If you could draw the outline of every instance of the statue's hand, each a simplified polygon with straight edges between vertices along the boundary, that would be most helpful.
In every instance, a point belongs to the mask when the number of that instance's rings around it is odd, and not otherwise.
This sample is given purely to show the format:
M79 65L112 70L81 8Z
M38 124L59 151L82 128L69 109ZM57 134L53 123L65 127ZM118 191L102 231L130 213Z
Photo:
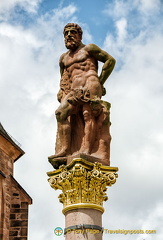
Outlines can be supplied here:
M106 90L104 86L102 84L101 88L102 86L102 96L106 95Z

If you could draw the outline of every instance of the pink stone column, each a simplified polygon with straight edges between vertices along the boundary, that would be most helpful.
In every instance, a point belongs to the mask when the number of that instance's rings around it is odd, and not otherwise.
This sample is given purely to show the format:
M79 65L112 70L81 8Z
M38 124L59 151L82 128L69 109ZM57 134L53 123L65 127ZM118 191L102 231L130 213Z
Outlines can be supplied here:
M73 229L75 230L68 229L70 227L76 225L95 225L101 227L102 227L102 212L98 210L89 208L77 208L79 209L71 210L67 211L65 214L65 228L68 230L65 236L66 236L65 239L68 240L102 240L102 231L100 231L96 229Z
M70 164L66 166L62 166L58 169L54 171L47 173L50 178L48 180L52 188L56 190L59 189L63 191L59 196L60 203L63 203L63 209L62 211L65 216L65 240L102 240L102 214L104 211L103 204L108 198L106 194L107 186L112 186L116 181L118 168L115 167L105 166L99 163L93 163L85 160L81 158L73 160Z

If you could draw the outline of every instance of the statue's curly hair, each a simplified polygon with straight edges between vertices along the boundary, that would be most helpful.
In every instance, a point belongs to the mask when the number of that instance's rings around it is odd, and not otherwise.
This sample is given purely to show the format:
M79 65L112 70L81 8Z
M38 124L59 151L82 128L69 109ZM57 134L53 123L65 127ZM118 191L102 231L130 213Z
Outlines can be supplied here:
M81 37L83 33L82 29L78 24L74 23L68 23L64 28L63 34L64 33L65 33L66 28L71 27L72 27L76 28L80 36L81 34Z

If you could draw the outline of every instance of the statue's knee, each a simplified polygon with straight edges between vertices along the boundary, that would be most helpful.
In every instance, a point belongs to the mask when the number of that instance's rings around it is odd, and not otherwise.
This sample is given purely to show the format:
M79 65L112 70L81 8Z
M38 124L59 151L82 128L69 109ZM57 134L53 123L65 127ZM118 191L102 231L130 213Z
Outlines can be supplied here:
M57 110L56 109L55 113L57 121L61 121L61 111Z
M60 122L64 122L67 118L67 117L64 111L56 110L55 114L56 116L57 121Z

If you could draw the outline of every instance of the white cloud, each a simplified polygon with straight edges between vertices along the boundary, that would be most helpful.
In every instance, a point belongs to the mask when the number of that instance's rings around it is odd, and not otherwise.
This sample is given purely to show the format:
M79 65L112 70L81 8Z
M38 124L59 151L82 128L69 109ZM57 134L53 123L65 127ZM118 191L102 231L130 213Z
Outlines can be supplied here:
M161 10L162 3L161 0L126 0L128 1L120 0L117 0L113 1L109 1L104 11L105 14L111 16L116 19L118 18L125 17L129 16L133 10L139 11L144 14L149 14L157 12Z
M105 14L113 17L114 18L118 18L125 17L127 16L129 12L129 8L130 6L128 1L118 0L113 1L115 2L108 2L108 3L104 11ZM133 3L134 5L134 0Z
M118 39L121 45L123 45L123 43L127 35L127 29L126 31L127 26L127 22L125 18L122 18L116 22L117 31Z
M145 0L139 0L138 3L138 7L143 14L150 14L161 10L161 4L162 4L160 0L147 0L149 1Z
M155 22L155 25L159 20L159 13L161 16L163 4L161 0L155 0L157 1L151 0L125 0L127 1L121 0L116 0L114 1L108 1L108 2L105 9L103 13L110 18L116 22L123 18L127 20L129 29L134 35L141 30L145 30L144 29L149 27L150 24L154 24L152 23Z
M0 13L4 13L3 14L8 11L12 10L15 6L19 6L23 8L26 11L31 13L35 13L37 10L39 3L43 0L6 0L8 1L4 0L1 0L0 3Z
M163 223L163 218L162 214L163 210L163 204L161 202L159 203L155 206L154 207L148 214L145 219L145 222L143 218L142 225L142 229L155 229L156 231L156 233L157 239L161 239L163 235L162 225ZM153 237L156 237L152 235L154 234L151 234L148 239L153 239Z
M36 35L35 37L34 34L27 30L25 30L20 26L15 27L11 25L4 23L2 23L1 26L0 30L0 34L1 38L5 38L15 43L26 46L31 45L31 47L35 47L37 48L43 46L43 42L39 41L39 39L36 39Z

